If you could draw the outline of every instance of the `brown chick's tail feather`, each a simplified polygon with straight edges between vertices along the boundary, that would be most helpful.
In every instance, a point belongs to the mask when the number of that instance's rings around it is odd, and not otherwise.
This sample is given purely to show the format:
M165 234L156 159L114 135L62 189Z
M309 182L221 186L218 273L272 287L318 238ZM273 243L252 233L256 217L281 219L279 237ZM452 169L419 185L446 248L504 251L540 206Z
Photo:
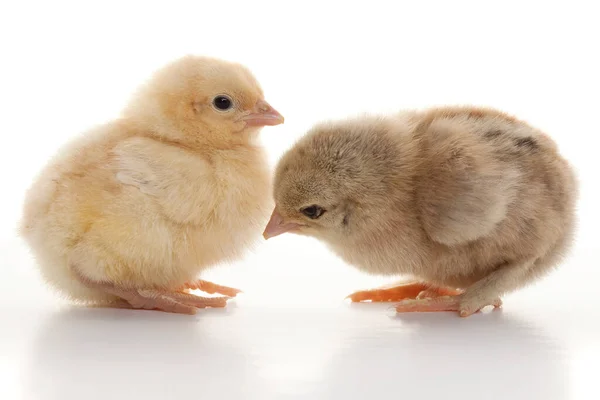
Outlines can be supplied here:
M492 306L496 309L502 307L502 301L498 298L492 301L479 304L475 307L466 306L461 304L461 295L457 296L443 296L435 298L423 299L405 299L395 306L397 313L416 312L429 312L452 311L458 311L461 317L467 317L479 311L487 306Z

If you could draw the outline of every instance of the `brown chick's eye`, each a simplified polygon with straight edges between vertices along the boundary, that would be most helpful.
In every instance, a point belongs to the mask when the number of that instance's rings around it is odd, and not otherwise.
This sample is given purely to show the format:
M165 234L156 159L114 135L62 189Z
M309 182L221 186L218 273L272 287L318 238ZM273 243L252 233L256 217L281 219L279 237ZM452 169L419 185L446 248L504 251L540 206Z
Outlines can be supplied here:
M213 99L213 106L219 110L224 111L229 110L232 106L232 100L225 96L220 95L222 96L218 96Z
M313 206L306 207L301 210L302 213L306 216L312 219L316 219L320 217L325 211L320 207L315 205L311 205Z

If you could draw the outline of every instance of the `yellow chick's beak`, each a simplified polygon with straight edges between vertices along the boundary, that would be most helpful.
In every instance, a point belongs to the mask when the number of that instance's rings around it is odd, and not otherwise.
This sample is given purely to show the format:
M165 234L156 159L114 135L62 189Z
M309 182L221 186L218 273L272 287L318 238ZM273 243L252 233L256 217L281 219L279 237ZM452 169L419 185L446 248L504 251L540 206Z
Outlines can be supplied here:
M283 218L275 208L270 219L263 233L263 236L266 240L271 238L290 231L294 230L300 227L300 224L294 223L289 223L285 222Z
M276 110L269 104L263 100L259 100L252 113L242 118L242 120L246 122L246 126L252 126L256 127L267 126L273 126L278 125L284 123L284 117Z

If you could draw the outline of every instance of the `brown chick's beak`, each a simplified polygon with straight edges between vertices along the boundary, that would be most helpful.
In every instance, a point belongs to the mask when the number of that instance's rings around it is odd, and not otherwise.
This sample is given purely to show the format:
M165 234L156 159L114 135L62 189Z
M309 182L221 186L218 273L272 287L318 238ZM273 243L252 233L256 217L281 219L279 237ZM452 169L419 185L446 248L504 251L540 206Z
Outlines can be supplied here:
M265 101L260 100L258 103L254 112L244 117L242 120L246 122L246 126L253 126L257 127L264 126L273 126L281 124L284 122L284 117L276 110Z
M281 215L275 209L263 233L263 238L268 239L293 230L299 228L301 224L293 223L286 223Z

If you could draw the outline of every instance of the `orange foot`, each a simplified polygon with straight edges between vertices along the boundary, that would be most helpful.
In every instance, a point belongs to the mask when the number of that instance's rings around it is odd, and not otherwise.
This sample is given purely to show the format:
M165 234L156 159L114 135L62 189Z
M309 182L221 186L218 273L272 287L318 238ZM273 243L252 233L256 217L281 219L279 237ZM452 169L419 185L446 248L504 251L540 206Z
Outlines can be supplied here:
M371 301L372 302L389 302L398 301L406 299L425 298L430 298L442 296L454 296L463 292L455 289L433 287L432 285L423 283L408 283L390 288L382 288L355 292L346 297L353 302Z
M186 283L181 290L191 289L192 290L200 290L206 293L212 294L216 293L224 295L230 297L234 297L238 294L242 292L241 290L225 286L222 286L208 281L202 280L198 280L188 283Z
M458 312L461 317L467 317L479 311L490 304L496 308L502 307L502 301L498 298L492 301L478 304L471 304L462 302L460 296L441 296L436 298L406 299L396 305L396 310L398 313L413 312L429 312L452 311Z

